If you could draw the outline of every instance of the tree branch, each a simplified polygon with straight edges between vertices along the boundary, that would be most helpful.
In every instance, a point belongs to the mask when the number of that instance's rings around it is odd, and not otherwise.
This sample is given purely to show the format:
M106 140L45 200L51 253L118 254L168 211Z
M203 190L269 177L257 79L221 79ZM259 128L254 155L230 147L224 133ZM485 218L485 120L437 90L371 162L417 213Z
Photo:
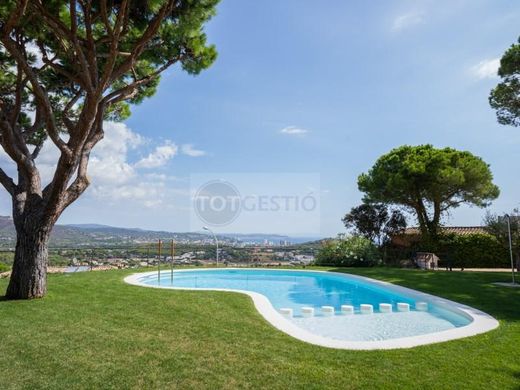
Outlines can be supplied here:
M16 186L12 178L6 174L4 170L0 167L0 182L8 192L10 195L14 195L16 187Z
M78 38L77 35L72 33L65 24L48 12L41 0L37 1L31 1L30 5L34 7L36 12L39 12L40 14L52 28L51 29L58 40L62 40L63 36L72 43L75 52L75 56L79 63L81 71L79 73L83 76L85 88L93 92L93 85L91 77L91 72L82 47ZM71 16L72 29L77 21ZM75 16L75 9L74 14Z
M54 113L46 91L40 84L36 75L20 51L16 42L11 39L4 31L0 40L4 45L4 46L18 63L23 71L27 76L31 84L33 92L37 101L41 105L44 110L46 126L50 138L61 151L63 153L70 155L71 151L65 143L60 137L54 118Z
M136 89L140 86L145 85L150 82L161 74L165 70L174 64L182 59L182 55L181 55L169 60L155 71L147 76L110 93L102 100L108 105L114 104L120 101L131 98L136 93Z
M142 53L146 45L158 31L162 22L166 14L171 12L175 2L171 0L162 7L149 24L147 28L135 45L130 56L126 58L124 62L112 73L109 81L113 81L118 79L131 69L137 59Z
M11 14L9 18L2 28L2 30L6 31L11 32L17 24L17 23L21 18L23 14L24 14L28 4L28 0L18 1L18 5L15 9Z
M111 80L111 77L116 63L120 37L122 30L123 32L124 21L128 12L128 0L123 0L119 13L117 16L114 29L111 28L106 13L106 4L104 4L104 11L102 6L102 13L106 19L105 24L107 28L110 39L110 51L107 63L105 67L99 84L100 94L104 92Z

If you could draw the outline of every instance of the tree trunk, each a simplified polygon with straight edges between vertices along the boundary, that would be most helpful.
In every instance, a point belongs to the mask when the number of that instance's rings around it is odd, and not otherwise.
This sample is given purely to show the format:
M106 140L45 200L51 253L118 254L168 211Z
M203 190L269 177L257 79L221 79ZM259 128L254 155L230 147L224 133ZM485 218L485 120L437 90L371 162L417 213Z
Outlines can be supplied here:
M50 229L42 223L43 221L37 217L20 216L21 221L15 219L15 223L17 234L17 238L15 256L9 284L6 293L6 299L22 299L41 298L46 294L48 255L48 244L50 233Z

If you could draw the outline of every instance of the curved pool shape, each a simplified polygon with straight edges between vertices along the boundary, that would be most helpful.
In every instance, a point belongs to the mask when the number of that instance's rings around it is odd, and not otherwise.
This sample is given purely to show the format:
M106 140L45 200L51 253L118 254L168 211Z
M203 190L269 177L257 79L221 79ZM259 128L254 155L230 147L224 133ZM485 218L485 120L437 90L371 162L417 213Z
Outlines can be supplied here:
M173 274L169 271L162 271L159 280L157 272L134 274L125 279L126 283L155 288L231 291L243 293L251 296L258 311L275 327L298 339L321 346L345 349L381 349L404 348L456 339L486 332L497 327L499 323L492 317L476 309L438 297L388 283L364 277L341 273L317 271L259 269L203 269L199 270L175 270ZM374 309L374 314L360 314L361 304L371 304ZM341 304L354 306L354 314L348 315L340 313ZM321 306L332 306L335 312L332 316L321 315ZM315 314L310 317L303 317L301 311L302 307L313 307ZM384 313L378 311L380 303L392 304L392 312ZM397 303L407 303L411 307L409 312L397 312ZM427 302L427 311L415 310L417 302ZM284 316L278 311L283 308L293 310L293 317Z

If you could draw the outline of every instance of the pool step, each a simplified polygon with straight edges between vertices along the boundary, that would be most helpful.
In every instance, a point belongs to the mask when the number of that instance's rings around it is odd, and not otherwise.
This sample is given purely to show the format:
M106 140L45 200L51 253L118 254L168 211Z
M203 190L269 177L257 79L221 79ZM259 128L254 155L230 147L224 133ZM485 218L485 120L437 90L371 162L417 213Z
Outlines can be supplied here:
M350 305L341 305L341 312L342 314L349 315L354 314L354 306Z
M360 306L360 310L361 314L372 314L373 312L373 305L367 304L361 304Z
M330 317L336 314L334 306L321 306L320 311L321 316ZM302 317L309 318L315 316L315 308L310 306L305 306L300 309ZM378 308L380 313L393 313L393 305L389 303L379 303ZM353 305L341 305L340 314L345 315L350 315L355 314L355 309ZM360 314L374 314L374 306L370 304L360 304ZM397 312L409 312L411 309L409 303L399 302L396 304ZM293 308L280 308L279 311L285 318L293 318ZM428 302L415 302L415 310L420 311L428 311Z
M335 314L335 310L333 306L323 306L322 305L321 310L322 315L327 316L332 316Z

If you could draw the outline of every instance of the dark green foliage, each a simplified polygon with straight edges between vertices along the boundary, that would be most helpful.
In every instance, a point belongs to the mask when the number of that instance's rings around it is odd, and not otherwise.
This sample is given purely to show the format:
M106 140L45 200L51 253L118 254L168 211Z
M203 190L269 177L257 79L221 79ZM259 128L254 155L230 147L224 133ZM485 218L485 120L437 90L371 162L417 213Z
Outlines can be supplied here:
M383 204L369 204L365 203L354 207L346 214L342 220L347 229L352 229L355 233L363 236L381 245L389 241L390 236L406 228L406 217L398 210L389 210L387 206Z
M520 210L514 209L509 215L505 214L501 215L487 213L484 219L487 231L496 238L497 241L505 248L509 248L509 230L511 233L511 245L515 264L517 269L520 269ZM508 225L508 218L509 220L509 228ZM510 260L510 253L508 257Z
M0 264L8 265L8 266L12 265L14 257L14 253L9 251L5 251L7 252L0 252Z
M463 235L454 236L448 244L448 257L444 260L449 264L451 261L454 266L470 268L506 268L510 265L508 250L494 237L487 234L472 234L470 235Z
M137 87L137 92L127 99L106 105L104 117L108 120L125 120L130 114L129 104L137 104L154 95L159 84L161 68L177 63L187 72L195 75L207 68L215 61L217 54L214 45L208 45L202 25L214 15L218 0L177 1L174 5L170 14L164 17L159 30L145 46L132 67L115 75L104 95L132 84L136 81L150 79ZM67 130L61 116L67 103L84 85L75 83L77 73L81 72L78 57L70 41L73 34L69 32L69 37L47 21L53 16L61 26L69 27L71 23L70 2L62 0L45 0L42 6L45 13L30 1L16 31L26 50L28 61L33 67L41 84L52 98L51 101L57 124L63 132ZM115 69L121 66L136 49L136 44L162 8L167 6L167 1L134 1L128 8L129 16L118 43L119 56L115 60ZM80 44L87 46L89 29L95 42L97 72L101 75L107 68L111 50L110 34L104 21L101 2L92 1L88 10L91 23L86 24L84 7L77 4L78 21L76 34ZM14 59L0 43L0 91L4 104L14 104L15 97L12 89L18 73ZM31 125L26 113L35 110L35 102L28 90L24 89L24 105L19 124L28 129ZM17 1L4 1L0 8L0 25L5 24L16 8ZM107 3L107 21L115 30L115 20L121 9L121 1ZM66 111L68 119L77 119L82 109L81 96L76 107ZM43 54L44 60L53 59L56 63L36 71L40 66L37 62ZM41 128L37 137L46 137L46 128ZM75 77L66 78L63 74L69 74ZM85 48L86 56L91 53Z
M442 217L449 210L463 204L469 204L481 207L486 206L499 195L499 188L492 182L493 176L488 165L480 158L467 151L460 151L450 148L437 149L430 145L410 146L406 145L395 149L380 157L368 173L360 175L358 179L359 190L365 193L364 201L368 203L385 203L404 207L415 213L423 235L437 236Z
M492 108L496 110L497 119L500 124L515 126L520 126L520 37L518 43L513 45L506 51L501 59L500 66L498 74L503 80L490 93L489 102Z
M440 258L439 267L476 268L508 268L510 264L509 254L507 248L500 243L495 237L489 234L480 234L475 234L464 235L448 234L441 234L434 240L425 238L415 243L409 248L392 248L388 251L389 255L389 263L394 264L400 260L412 258L416 252L429 252L434 253Z
M359 236L353 236L342 239L329 240L322 243L322 246L319 250L316 257L316 264L320 265L343 266L353 267L354 266L374 266L380 262L380 256L377 247L367 238Z
M51 254L53 255L49 255L48 260L49 265L52 266L60 267L67 266L72 262L67 258L58 254Z

